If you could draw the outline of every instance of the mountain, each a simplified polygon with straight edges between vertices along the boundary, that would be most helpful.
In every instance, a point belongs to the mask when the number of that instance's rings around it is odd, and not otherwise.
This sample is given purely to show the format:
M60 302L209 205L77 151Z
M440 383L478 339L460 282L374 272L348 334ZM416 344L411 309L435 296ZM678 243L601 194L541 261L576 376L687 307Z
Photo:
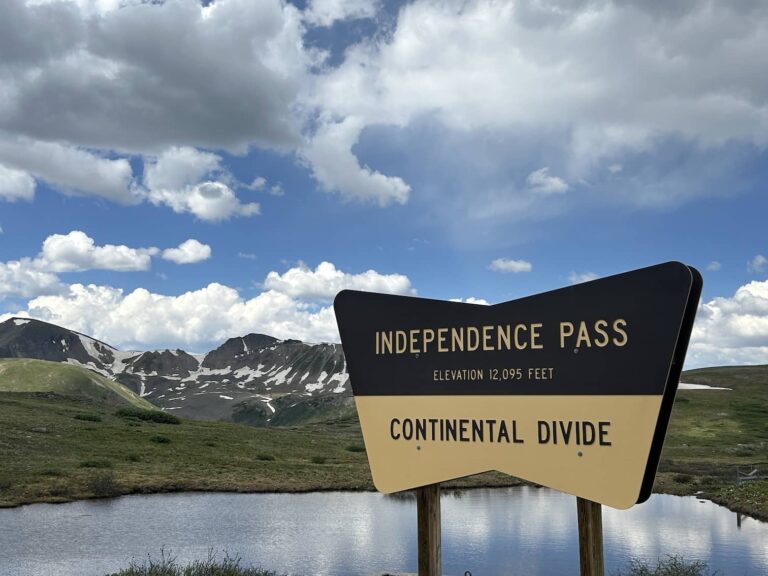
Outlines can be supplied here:
M80 366L124 385L155 405L183 417L210 420L228 420L257 425L292 425L314 420L346 415L353 411L346 364L339 344L309 344L296 340L280 340L264 334L251 334L230 339L205 355L193 355L181 350L123 351L89 336L38 320L12 318L0 324L0 358L31 358Z
M145 409L157 409L153 405L119 383L81 367L43 360L13 358L15 359L0 359L0 393L14 392L52 394L81 399L100 405L116 407L133 407Z

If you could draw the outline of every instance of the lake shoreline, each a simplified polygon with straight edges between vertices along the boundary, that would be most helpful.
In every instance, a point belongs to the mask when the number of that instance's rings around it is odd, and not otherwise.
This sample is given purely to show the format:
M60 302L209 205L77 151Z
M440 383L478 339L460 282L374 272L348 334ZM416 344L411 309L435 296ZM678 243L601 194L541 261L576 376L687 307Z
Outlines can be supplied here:
M56 497L12 504L4 503L0 505L0 509L10 509L39 504L64 504L139 495L146 496L166 494L305 494L333 492L349 493L376 492L373 487L364 488L324 487L301 489L260 489L256 490L195 488L191 487L169 487L149 491L139 490L124 491L105 497L67 498ZM669 491L658 491L654 490L653 494L661 494L684 497L693 497L722 506L732 512L741 514L761 522L768 522L768 516L763 495L768 493L768 480L741 486L724 487L718 493L710 494L703 492L673 490ZM521 487L526 486L550 490L552 489L512 477L508 483L498 482L487 482L467 483L447 482L441 485L442 490L448 493L488 489ZM412 497L413 491L406 491L396 494L408 498ZM753 500L756 493L763 501Z

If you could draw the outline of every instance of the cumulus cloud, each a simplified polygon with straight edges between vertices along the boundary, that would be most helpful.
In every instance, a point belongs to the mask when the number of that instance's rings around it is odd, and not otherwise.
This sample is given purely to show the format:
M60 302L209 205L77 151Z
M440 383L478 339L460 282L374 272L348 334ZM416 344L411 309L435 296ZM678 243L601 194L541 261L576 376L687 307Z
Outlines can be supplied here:
M280 338L295 338L307 341L339 341L338 332L332 306L315 304L319 300L329 300L337 286L413 294L408 278L396 274L382 275L372 270L361 274L344 273L329 263L323 263L314 272L301 265L282 274L271 273L265 283L275 285L246 300L233 288L216 283L177 295L156 294L142 288L128 292L108 286L73 284L60 293L34 298L17 315L26 315L61 325L93 336L122 348L182 347L202 352L233 336L253 332L267 333ZM325 288L318 283L328 280L334 288Z
M596 273L588 271L584 272L571 272L568 277L568 281L572 284L577 284L586 282L594 280L600 277Z
M300 138L291 108L313 57L303 49L301 15L291 4L277 1L226 0L206 5L196 0L157 3L100 1L100 10L91 2L28 3L23 0L7 0L0 4L0 47L4 56L0 76L6 98L0 98L0 128L43 141L66 141L78 146L141 153L180 144L242 151L250 142L272 147L296 145Z
M151 265L151 256L158 254L159 250L153 247L147 248L133 248L123 245L111 245L97 246L94 240L83 232L75 230L65 235L54 234L46 238L35 264L39 268L53 272L77 272L96 269L116 271L144 271L149 269Z
M484 299L480 298L470 297L465 298L456 298L450 299L451 302L455 302L471 304L484 305L490 305L488 301Z
M172 261L178 264L187 264L200 262L211 258L211 250L210 246L202 243L195 239L188 239L176 248L165 249L162 253L162 258L168 260Z
M529 174L526 180L528 186L531 191L541 194L562 194L569 190L569 186L562 178L549 175L549 167L544 167Z
M708 271L715 272L721 270L722 266L721 262L715 261L710 261L706 266L706 270Z
M110 159L77 147L57 143L37 141L22 137L12 138L0 134L0 162L9 167L26 172L49 183L60 191L72 195L89 195L101 197L124 204L136 203L139 199L135 192L132 169L127 159ZM0 126L2 123L2 98L0 92ZM0 72L0 83L3 76Z
M322 262L313 270L302 263L282 274L273 271L268 274L263 284L265 289L282 293L292 297L312 301L331 301L340 290L349 289L394 294L415 295L416 291L412 286L408 277L400 274L381 274L373 270L357 274L346 273L338 269L331 262Z
M524 273L532 271L532 265L530 262L523 260L516 260L505 258L499 258L492 261L489 266L490 270L503 273Z
M145 195L151 203L167 205L177 213L191 213L205 221L221 221L237 216L249 216L259 214L261 209L258 203L241 203L227 181L232 179L231 175L221 167L221 157L215 154L198 150L190 147L171 147L155 158L145 158L145 169L144 182L146 189Z
M754 274L757 274L765 272L768 265L768 260L764 255L758 254L747 263L747 271Z
M18 296L26 298L47 294L58 294L67 288L61 283L56 275L49 272L41 271L31 259L23 259L18 261L0 262L0 300L5 296Z
M741 364L765 364L768 358L768 280L764 281L754 281L738 288L732 297L718 297L702 303L699 307L686 363L686 367Z
M24 200L31 201L34 197L36 184L33 178L26 172L19 170L8 168L0 164L0 200L11 201Z
M364 130L384 125L403 129L427 117L458 134L519 135L530 142L530 160L544 145L558 161L557 177L536 171L531 174L545 204L555 192L564 193L568 182L594 182L593 190L619 200L643 206L667 205L705 192L709 188L676 185L663 190L648 185L647 163L633 162L672 140L692 151L726 148L735 140L755 154L768 142L768 128L763 101L766 89L760 55L768 50L768 37L764 32L768 12L762 5L689 2L675 10L660 10L657 3L599 1L586 3L454 1L417 0L402 7L391 34L382 34L347 49L343 64L319 77L308 101L328 119L317 132L323 142L328 121L337 126L352 118ZM358 138L347 137L334 140L333 157L350 155ZM334 184L317 169L316 176L327 185ZM728 170L720 162L713 162L714 170ZM360 162L346 158L351 168Z
M312 25L327 27L338 21L355 19L370 18L376 14L379 4L377 0L311 0L308 5L304 13L304 17L305 21Z
M350 117L341 122L330 122L323 125L318 129L311 141L301 152L304 159L311 169L313 176L326 191L338 192L344 199L375 203L383 207L393 204L406 204L412 188L399 177L385 175L366 166L361 166L352 152L352 148L357 141L363 126L360 119Z

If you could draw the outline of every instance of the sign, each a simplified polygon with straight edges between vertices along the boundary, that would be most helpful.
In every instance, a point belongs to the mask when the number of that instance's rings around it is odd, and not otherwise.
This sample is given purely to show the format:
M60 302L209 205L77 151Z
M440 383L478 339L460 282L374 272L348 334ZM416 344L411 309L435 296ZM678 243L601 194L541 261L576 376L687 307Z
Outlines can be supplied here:
M400 491L490 470L496 470L620 509L649 498L702 286L701 274L683 263L671 262L491 306L486 306L344 290L337 295L334 305L374 483L382 493Z

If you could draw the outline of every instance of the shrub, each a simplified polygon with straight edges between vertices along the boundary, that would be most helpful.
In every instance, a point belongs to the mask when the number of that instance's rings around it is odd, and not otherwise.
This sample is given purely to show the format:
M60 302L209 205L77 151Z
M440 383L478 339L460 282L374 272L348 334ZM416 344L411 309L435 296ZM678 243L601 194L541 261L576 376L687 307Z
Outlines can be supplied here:
M693 482L693 478L690 474L686 474L683 473L679 474L675 474L673 477L673 481L677 483L684 484L688 484L692 482Z
M322 456L315 456L311 458L311 462L315 464L324 464L327 460L327 458Z
M62 476L63 472L59 469L53 468L47 468L49 469L44 469L39 472L40 475L45 476L50 476L55 477Z
M172 424L177 425L181 423L181 420L177 417L169 413L157 410L147 410L136 408L123 408L115 412L115 415L122 418L147 421L163 424Z
M116 480L114 472L110 471L103 471L95 474L88 478L86 485L89 490L97 497L111 497L117 495L119 492L119 487Z
M4 491L9 489L12 485L12 481L4 479L0 479L0 491Z
M274 461L275 459L274 455L268 454L258 454L256 458L258 459L256 460L267 461Z
M83 421L96 422L102 422L102 416L95 414L90 414L86 413L84 414L78 414L74 416L74 420L75 419Z
M131 453L126 456L126 460L130 462L140 462L141 460L140 456L134 453Z
M365 452L365 447L361 445L350 445L346 447L346 450L354 453Z
M710 572L706 563L701 561L696 560L689 562L678 556L667 556L665 560L658 559L655 566L651 566L647 562L633 558L629 563L629 569L626 573L622 572L616 573L615 576L716 576L717 572Z
M140 564L134 560L130 564L128 568L114 574L110 576L278 576L275 572L254 568L241 567L241 560L239 556L231 557L227 552L221 561L216 560L214 552L210 551L207 560L194 562L184 567L180 566L174 557L161 550L161 559L154 559L150 556Z
M112 462L108 460L102 459L92 459L90 460L81 461L79 465L82 468L112 468Z
M167 444L171 442L171 439L165 436L161 435L155 435L151 437L150 436L150 441L155 443L162 444Z

